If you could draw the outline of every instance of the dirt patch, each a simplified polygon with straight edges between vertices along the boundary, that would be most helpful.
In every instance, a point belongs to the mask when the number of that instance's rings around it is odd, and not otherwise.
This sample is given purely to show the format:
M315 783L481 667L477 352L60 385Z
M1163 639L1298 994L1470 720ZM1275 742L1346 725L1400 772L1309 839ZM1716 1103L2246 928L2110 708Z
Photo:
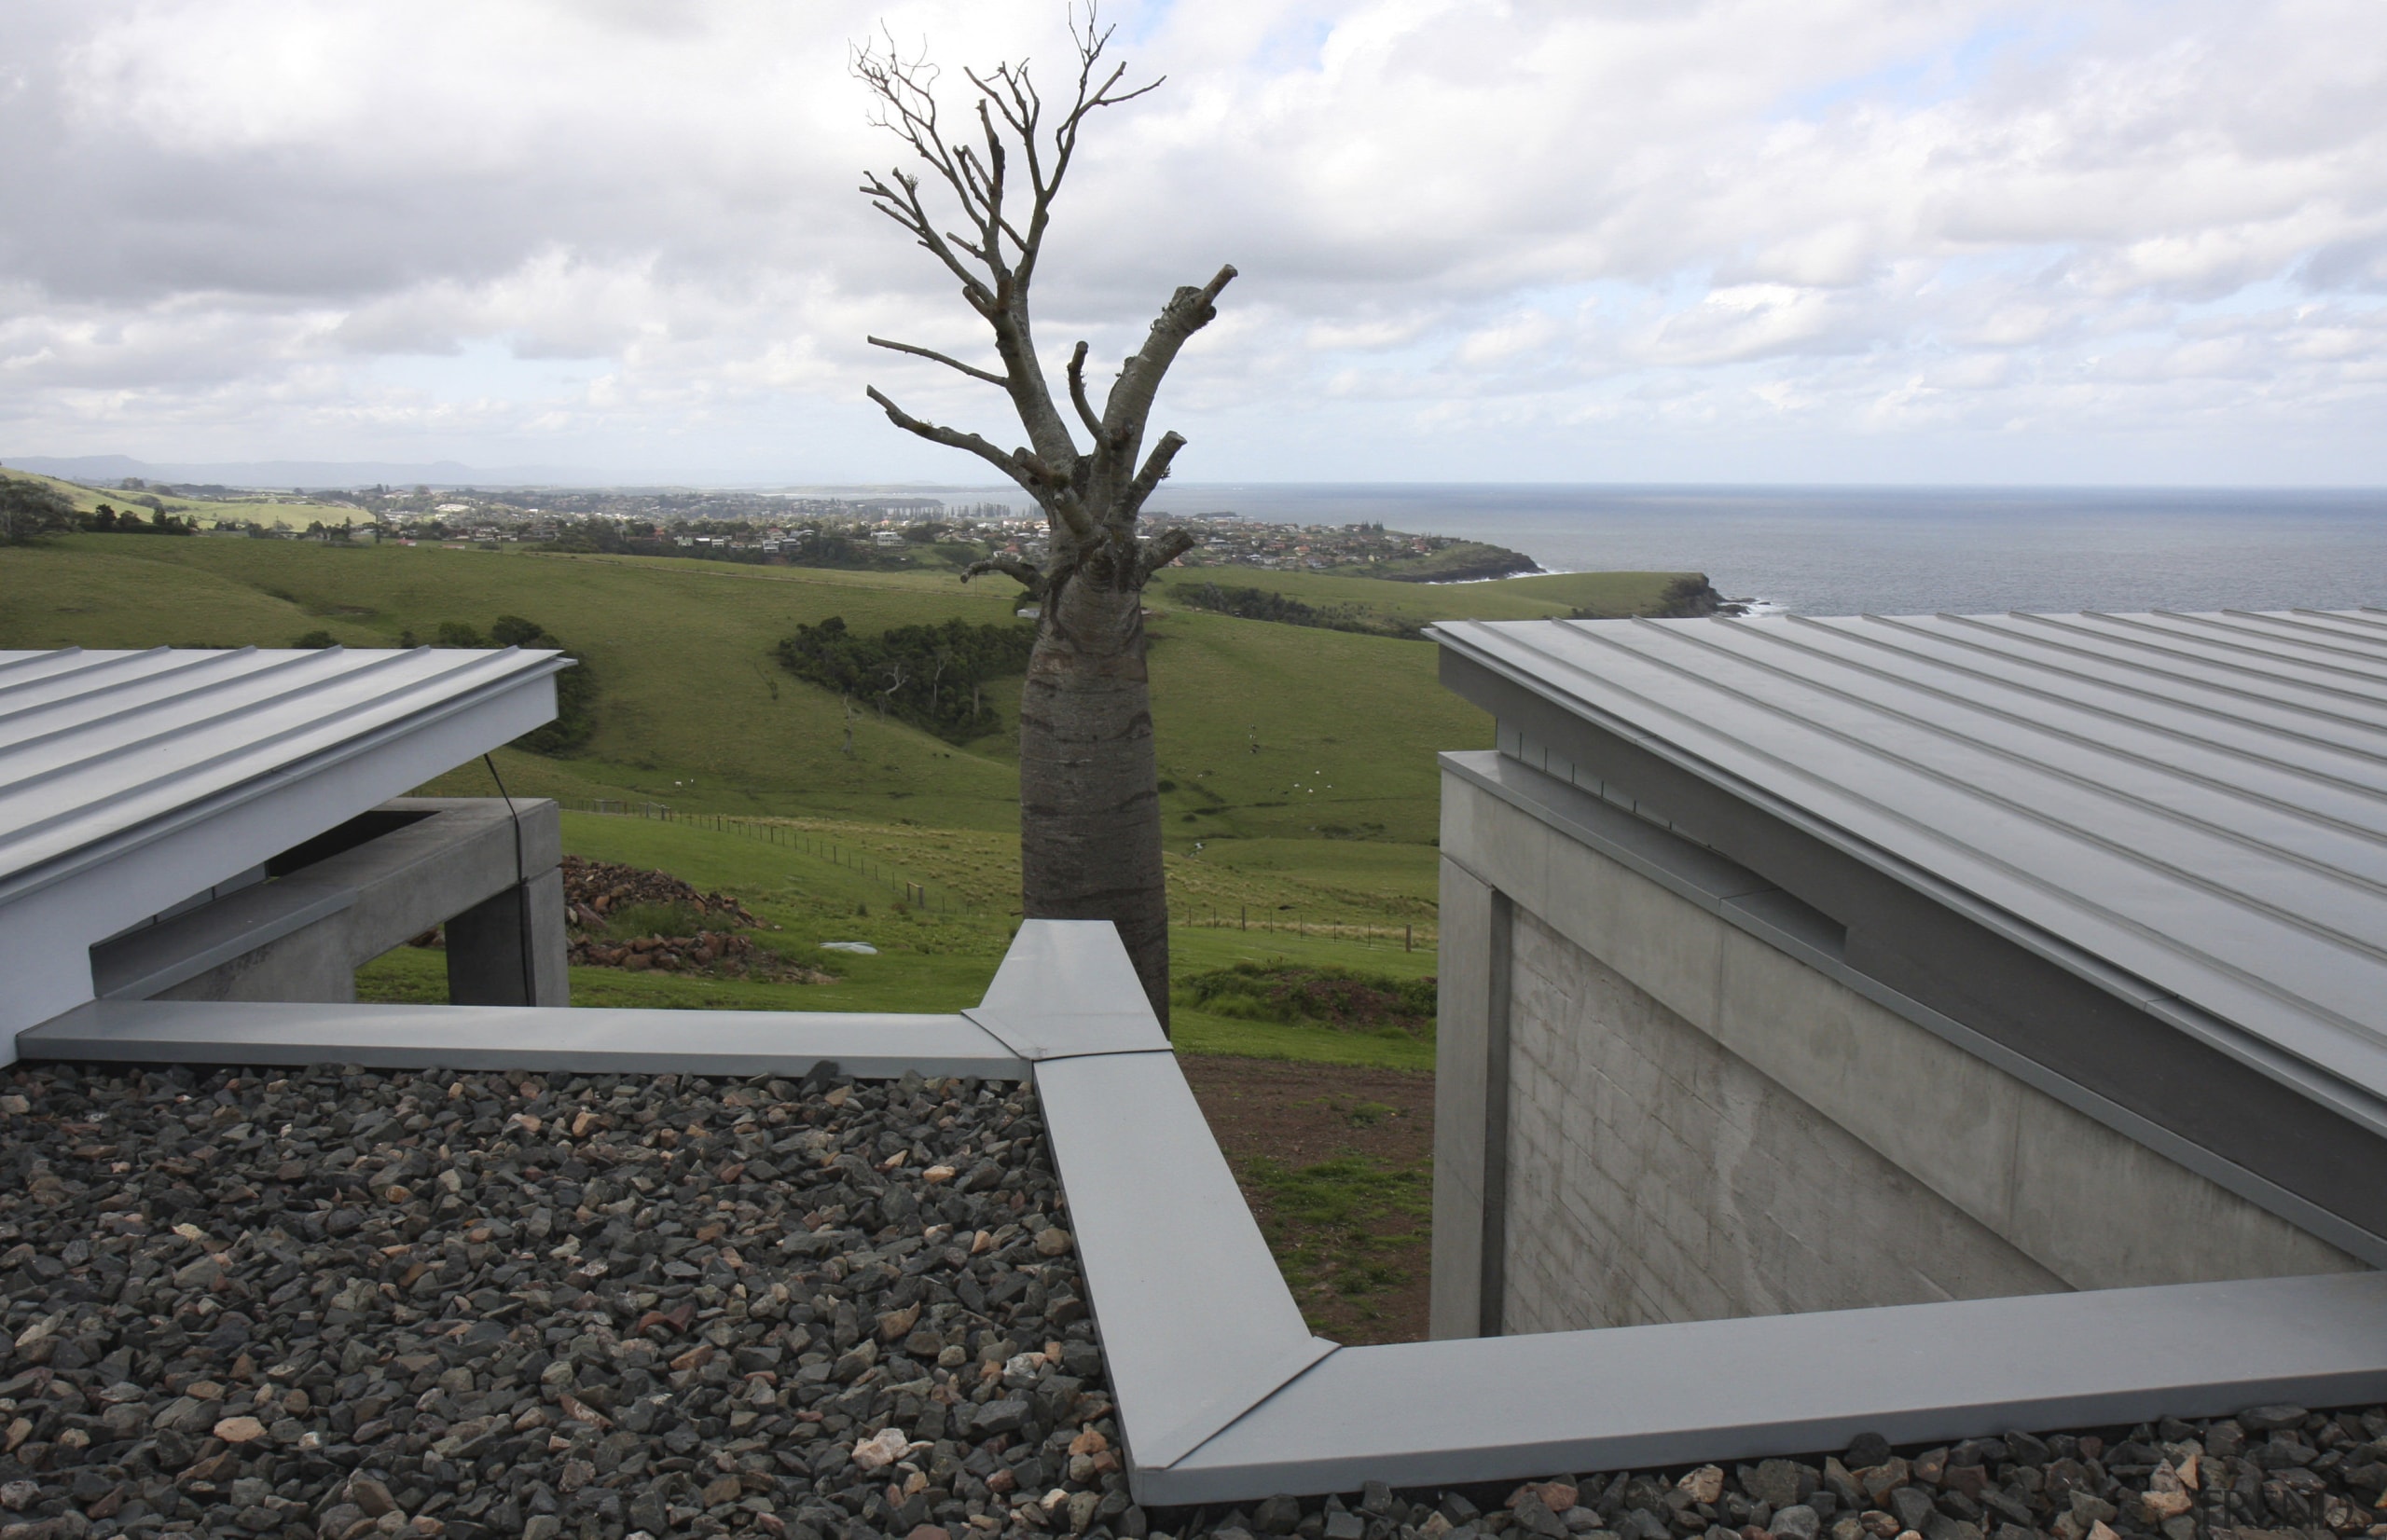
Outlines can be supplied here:
M1433 1084L1431 1077L1375 1068L1189 1055L1180 1060L1192 1088L1309 1323L1320 1334L1345 1343L1422 1341L1428 1332Z

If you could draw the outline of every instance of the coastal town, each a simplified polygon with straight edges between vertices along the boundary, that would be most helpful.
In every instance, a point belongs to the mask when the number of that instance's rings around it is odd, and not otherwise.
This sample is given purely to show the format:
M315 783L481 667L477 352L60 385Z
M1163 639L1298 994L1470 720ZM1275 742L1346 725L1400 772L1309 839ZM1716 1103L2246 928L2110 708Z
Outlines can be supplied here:
M1000 502L912 495L822 495L739 490L371 488L297 491L317 515L302 524L241 517L241 503L263 495L225 487L143 483L106 488L129 503L197 517L199 532L326 540L506 545L798 566L901 567L933 550L940 563L998 555L1040 561L1048 554L1045 517L1036 509ZM1410 581L1469 581L1539 571L1521 552L1454 537L1388 529L1381 523L1311 525L1266 522L1222 511L1147 516L1151 529L1184 528L1198 540L1179 565L1352 573Z

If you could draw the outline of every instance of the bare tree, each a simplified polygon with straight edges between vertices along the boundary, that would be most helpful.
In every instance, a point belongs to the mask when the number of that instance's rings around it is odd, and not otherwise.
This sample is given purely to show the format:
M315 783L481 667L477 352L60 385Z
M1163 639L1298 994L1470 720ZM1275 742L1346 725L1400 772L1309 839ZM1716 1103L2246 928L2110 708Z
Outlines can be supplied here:
M1117 926L1155 1013L1168 1022L1166 913L1141 598L1148 579L1194 543L1180 529L1139 536L1138 516L1186 440L1170 431L1144 450L1149 418L1162 379L1186 341L1216 316L1214 302L1236 271L1222 266L1206 285L1179 287L1095 409L1085 380L1087 343L1078 342L1066 368L1068 402L1087 438L1083 449L1035 349L1029 296L1056 201L1091 114L1141 97L1162 82L1125 88L1125 66L1103 61L1111 34L1088 7L1082 27L1071 18L1077 78L1066 110L1051 120L1024 61L965 73L974 121L950 139L939 119L936 67L887 45L856 48L852 68L875 97L875 117L929 167L926 177L900 169L865 175L861 191L958 281L963 300L991 331L999 367L986 369L927 348L871 337L871 344L937 363L1004 392L1028 442L1007 452L979 434L914 418L874 386L867 393L902 430L979 457L1033 497L1049 523L1049 554L1042 567L1002 555L973 565L964 577L999 572L1016 580L1042 607L1021 708L1022 909L1030 917L1111 919ZM924 182L959 213L958 231L922 198Z

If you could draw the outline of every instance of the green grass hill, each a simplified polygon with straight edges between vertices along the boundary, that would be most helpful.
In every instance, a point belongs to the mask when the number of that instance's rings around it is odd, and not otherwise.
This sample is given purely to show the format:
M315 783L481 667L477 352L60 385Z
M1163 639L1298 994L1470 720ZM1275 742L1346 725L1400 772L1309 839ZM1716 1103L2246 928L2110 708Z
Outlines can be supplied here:
M1016 901L1016 677L988 687L1004 730L956 745L796 678L773 654L793 628L838 616L855 632L945 622L1013 625L1017 592L1002 580L960 584L949 571L857 571L437 546L352 547L287 541L77 533L0 552L0 648L289 645L313 632L363 648L524 616L586 660L596 683L593 733L562 756L503 749L495 758L513 793L669 804L673 821L571 813L566 846L581 855L648 865L740 896L808 963L823 939L871 940L881 956L835 958L831 986L580 970L581 1002L821 1009L948 1009L975 1001L1008 940ZM1215 578L1412 626L1444 617L1513 618L1655 609L1677 573L1566 574L1442 585L1235 568L1164 575L1150 593L1152 679L1179 974L1265 961L1416 977L1433 968L1438 750L1485 746L1489 719L1437 684L1430 643L1225 616L1172 598L1182 584ZM1419 1068L1430 1066L1431 1045L1187 1010L1181 1018L1188 1047ZM369 970L378 997L420 997L441 987L437 956L401 950ZM489 795L488 772L475 763L425 790Z

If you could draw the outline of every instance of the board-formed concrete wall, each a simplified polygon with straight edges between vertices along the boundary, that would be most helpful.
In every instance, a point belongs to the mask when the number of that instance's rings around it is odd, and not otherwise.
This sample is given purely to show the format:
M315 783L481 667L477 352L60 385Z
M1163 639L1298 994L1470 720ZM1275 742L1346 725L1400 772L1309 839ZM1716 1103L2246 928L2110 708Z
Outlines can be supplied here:
M2352 1271L2363 1262L1934 1032L1721 913L1734 902L1763 909L1766 885L1678 837L1511 759L1490 776L1444 774L1443 911L1438 1098L1433 1332L1448 1337L1822 1310L2039 1292ZM1649 859L1606 855L1580 832L1601 828Z
M1519 914L1512 928L1504 1323L1510 1331L1530 1332L2047 1292L2065 1286L2055 1274L1531 914ZM1897 1119L1906 1112L1885 1099L1878 1115Z

